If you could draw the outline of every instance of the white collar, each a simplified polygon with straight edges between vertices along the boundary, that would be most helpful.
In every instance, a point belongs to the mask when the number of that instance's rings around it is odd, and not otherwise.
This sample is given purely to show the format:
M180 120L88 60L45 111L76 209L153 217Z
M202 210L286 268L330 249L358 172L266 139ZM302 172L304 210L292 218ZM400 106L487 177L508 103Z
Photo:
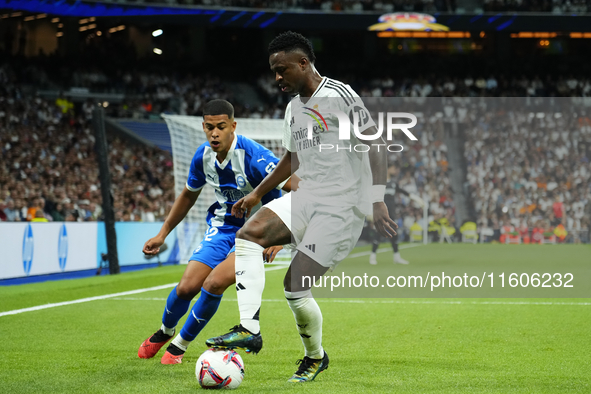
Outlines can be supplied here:
M322 79L321 81L314 92L311 96L312 97L314 97L323 86L328 79L327 77L322 77Z

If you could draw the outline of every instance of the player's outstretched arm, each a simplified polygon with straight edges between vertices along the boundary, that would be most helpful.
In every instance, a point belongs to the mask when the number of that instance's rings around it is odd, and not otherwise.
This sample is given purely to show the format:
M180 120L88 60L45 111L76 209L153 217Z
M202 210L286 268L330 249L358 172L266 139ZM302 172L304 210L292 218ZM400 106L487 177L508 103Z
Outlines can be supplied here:
M291 176L292 172L292 161L291 157L293 153L287 151L279 161L275 169L268 175L262 181L252 192L235 203L232 208L232 215L238 218L247 217L249 216L252 209L254 207L259 203L264 195L276 188L280 184Z
M170 212L161 228L160 232L154 237L148 240L143 247L143 253L149 255L153 255L157 254L169 233L182 221L196 201L201 191L193 192L185 188L177 198L174 203Z
M390 218L388 210L383 200L385 189L387 174L387 153L386 149L373 149L373 146L370 146L369 153L369 157L373 183L371 196L373 205L373 222L376 229L381 235L391 238L396 233L395 229L399 226ZM362 132L363 134L372 135L377 134L377 129L373 126ZM377 141L373 141L374 143L387 145L381 136Z

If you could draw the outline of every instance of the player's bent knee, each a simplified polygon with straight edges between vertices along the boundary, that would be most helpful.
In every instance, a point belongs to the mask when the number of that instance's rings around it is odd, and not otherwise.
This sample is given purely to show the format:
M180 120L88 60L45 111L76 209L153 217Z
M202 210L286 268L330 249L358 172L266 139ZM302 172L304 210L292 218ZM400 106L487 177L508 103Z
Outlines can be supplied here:
M205 281L203 285L203 289L212 294L221 295L231 284L235 283L235 279L234 275L226 277L214 275L210 275Z
M265 235L264 227L263 223L259 222L256 220L251 220L246 223L245 226L240 229L236 234L236 238L242 239L256 243L260 245L264 239Z
M193 283L189 281L185 281L181 280L177 286L177 296L182 299L189 300L193 299L199 292L200 288Z

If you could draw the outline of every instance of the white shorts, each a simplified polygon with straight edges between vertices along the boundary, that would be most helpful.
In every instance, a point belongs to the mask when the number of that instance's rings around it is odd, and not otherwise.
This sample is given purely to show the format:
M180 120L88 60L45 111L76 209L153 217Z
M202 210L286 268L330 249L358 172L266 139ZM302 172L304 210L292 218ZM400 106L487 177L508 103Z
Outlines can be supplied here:
M293 192L285 195L268 203L265 207L272 210L283 222L288 228L292 234L295 245L295 249L305 254L322 266L332 269L347 257L356 244L362 232L365 216L355 207L338 207L321 204L297 192Z

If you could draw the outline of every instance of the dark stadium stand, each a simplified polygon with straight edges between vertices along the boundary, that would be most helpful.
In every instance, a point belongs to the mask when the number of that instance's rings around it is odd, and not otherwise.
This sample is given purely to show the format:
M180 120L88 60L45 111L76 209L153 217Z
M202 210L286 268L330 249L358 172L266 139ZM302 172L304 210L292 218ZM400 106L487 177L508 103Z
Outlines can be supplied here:
M166 124L162 121L147 121L123 119L118 119L117 123L126 128L140 137L154 144L160 149L172 152L170 137Z

